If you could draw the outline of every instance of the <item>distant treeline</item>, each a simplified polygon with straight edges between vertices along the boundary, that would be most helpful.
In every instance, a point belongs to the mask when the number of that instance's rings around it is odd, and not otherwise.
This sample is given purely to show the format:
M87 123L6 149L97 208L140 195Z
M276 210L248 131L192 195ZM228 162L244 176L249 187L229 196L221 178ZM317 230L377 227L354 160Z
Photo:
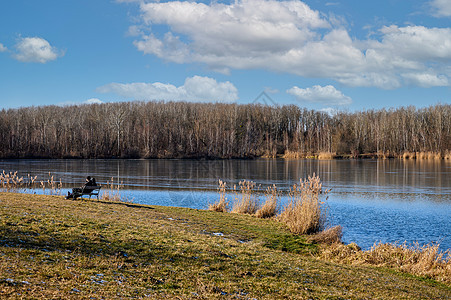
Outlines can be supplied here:
M379 153L397 155L407 152L431 151L439 154L451 148L451 105L437 105L419 109L411 107L353 112L340 112L332 116L323 112L304 109L294 105L277 106L175 102L126 102L59 107L54 106L30 107L0 111L0 158L163 158L199 157L218 158L243 158L265 156L272 157L290 152L308 156L323 152L355 156L364 153Z

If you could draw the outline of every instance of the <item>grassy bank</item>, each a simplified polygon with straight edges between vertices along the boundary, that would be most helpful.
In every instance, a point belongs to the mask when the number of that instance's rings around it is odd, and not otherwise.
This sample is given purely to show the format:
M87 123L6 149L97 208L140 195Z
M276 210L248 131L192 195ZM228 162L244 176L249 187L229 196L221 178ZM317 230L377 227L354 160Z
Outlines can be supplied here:
M450 296L451 290L450 286L427 279L399 273L390 269L336 264L318 259L312 256L319 251L319 246L308 242L302 237L290 234L280 223L250 216L180 208L138 205L118 202L77 201L65 200L61 197L6 193L0 193L0 295L4 298L59 298L63 299L94 298L179 298L183 299L204 298L272 299L285 297L298 299L317 298L342 299L372 298L389 299L443 299Z

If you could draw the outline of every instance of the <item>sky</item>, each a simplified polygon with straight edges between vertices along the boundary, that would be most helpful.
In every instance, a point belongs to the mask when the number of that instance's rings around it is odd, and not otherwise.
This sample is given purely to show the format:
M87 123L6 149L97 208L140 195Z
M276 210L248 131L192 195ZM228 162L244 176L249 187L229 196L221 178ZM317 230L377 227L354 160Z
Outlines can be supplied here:
M383 0L373 1L351 0L305 0L277 1L273 0L197 1L95 0L1 0L0 5L0 109L48 105L66 105L128 101L148 101L152 100L239 103L293 104L310 109L329 111L357 111L414 105L419 108L437 104L451 104L451 0Z

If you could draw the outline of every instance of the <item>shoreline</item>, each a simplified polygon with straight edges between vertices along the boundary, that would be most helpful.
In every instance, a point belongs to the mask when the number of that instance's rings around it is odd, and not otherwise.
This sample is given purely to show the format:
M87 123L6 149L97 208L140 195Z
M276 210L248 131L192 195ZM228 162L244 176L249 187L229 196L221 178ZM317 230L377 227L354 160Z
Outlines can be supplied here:
M399 154L389 153L367 153L345 154L340 154L328 152L308 153L292 151L288 151L283 154L280 153L273 155L264 154L259 156L239 157L216 157L194 156L178 156L174 157L170 156L152 157L136 157L130 156L118 157L114 156L108 157L81 157L77 156L61 157L34 156L16 157L0 157L0 160L86 160L156 160L197 160L201 161L218 160L244 160L267 159L281 159L292 160L301 159L324 160L355 160L362 159L385 160L389 159L414 160L425 161L423 160L435 161L442 160L447 161L451 161L451 150L444 150L446 151L438 152L427 151L411 152L407 151Z

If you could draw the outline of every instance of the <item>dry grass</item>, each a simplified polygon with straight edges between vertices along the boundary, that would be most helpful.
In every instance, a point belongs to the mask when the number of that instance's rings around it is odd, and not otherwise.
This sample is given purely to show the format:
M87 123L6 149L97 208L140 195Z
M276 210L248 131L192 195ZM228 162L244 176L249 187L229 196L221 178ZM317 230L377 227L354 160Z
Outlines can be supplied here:
M450 286L430 280L425 280L412 276L405 276L391 270L366 266L345 266L310 256L318 247L309 243L301 236L291 234L279 222L237 214L221 214L205 210L142 205L119 202L93 201L65 201L61 196L33 195L0 193L0 294L2 299L359 299L449 299ZM220 236L213 233L224 233Z
M120 201L125 201L126 203L126 199L121 195L121 189L124 187L122 181L120 184L119 182L115 183L114 180L114 176L113 178L112 176L111 181L107 181L106 187L102 187L102 191L101 200L106 201L111 201L115 202Z
M344 245L340 243L336 243L323 249L321 256L324 259L351 264L362 264L393 268L408 273L420 276L424 276L451 284L451 251L441 252L439 249L439 244L431 244L420 246L417 242L410 246L405 243L401 244L380 243L374 245L369 251L362 251L354 244Z
M61 179L57 182L53 176L49 171L47 179L37 180L37 176L31 176L29 173L26 178L19 176L17 171L8 173L4 171L0 175L0 191L6 192L25 193L31 192L32 190L38 188L42 188L43 194L56 195L61 195L62 183Z
M444 153L444 159L449 160L451 160L451 152L450 150L446 150Z
M416 153L414 152L406 152L408 151L404 152L401 156L401 158L406 160L409 159L416 159Z
M284 156L283 154L282 158L287 159L299 159L307 157L305 155L305 154L298 151L291 151L287 150L289 151L285 151Z
M326 213L324 207L323 207L325 203L320 201L320 195L322 192L322 184L319 177L314 175L305 180L301 179L299 185L294 185L289 191L290 200L289 204L285 207L279 218L281 222L287 225L291 232L298 234L310 234L320 232L324 227L326 220Z
M336 158L336 153L328 152L320 152L318 155L318 159L321 160L327 160Z
M235 186L234 188L235 196L235 200L232 209L231 213L248 214L255 214L258 209L259 204L259 200L257 195L258 193L258 188L255 182L244 180L239 182L239 187L241 196L239 196Z
M446 158L446 153L445 151L445 155L440 154L442 153L429 151L425 152L411 152L405 151L401 156L402 159L408 159L427 160L440 160L444 158Z
M279 200L280 194L275 185L272 186L267 188L265 192L266 201L265 202L262 206L262 207L257 210L255 214L256 217L261 218L271 218L275 216L278 212Z
M312 242L318 244L325 244L330 245L336 243L341 243L342 233L342 226L338 225L331 228L326 229L309 237L307 241Z
M215 203L209 205L209 210L219 212L227 212L228 210L229 202L227 201L226 182L219 180L219 185L218 189L220 197L219 201Z

